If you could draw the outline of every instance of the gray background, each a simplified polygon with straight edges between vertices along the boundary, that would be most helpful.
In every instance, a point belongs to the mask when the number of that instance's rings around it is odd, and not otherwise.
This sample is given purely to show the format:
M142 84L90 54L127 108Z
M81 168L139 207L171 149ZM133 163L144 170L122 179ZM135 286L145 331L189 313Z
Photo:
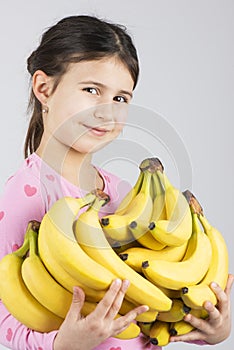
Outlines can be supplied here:
M234 92L233 88L234 76L234 51L233 44L234 22L234 2L230 0L156 0L134 1L84 0L18 1L6 1L0 5L1 15L0 27L1 61L1 103L0 154L1 164L0 193L7 178L16 170L23 160L23 142L28 122L26 112L29 88L29 79L26 69L26 58L36 46L43 31L62 17L75 14L93 14L126 25L135 42L139 54L141 69L140 80L134 95L133 103L137 110L137 119L147 130L140 130L134 139L135 126L128 127L120 137L132 146L135 141L140 148L140 157L151 153L160 157L171 180L183 190L189 187L201 201L206 214L210 221L221 230L229 247L230 259L230 272L234 272L234 259L232 254L233 235L232 228L234 196L233 175L233 151L234 147L233 132ZM132 183L136 176L136 164L140 159L129 153L128 170L126 174L126 161L122 157L105 161L105 157L101 154L96 156L97 163L128 179ZM232 349L233 331L231 336L227 341L216 346L216 349ZM177 350L186 349L196 346L178 343L170 345L166 348ZM149 134L155 116L155 137ZM157 128L156 121L163 121L162 135ZM182 152L175 152L176 147ZM214 349L208 345L206 349Z

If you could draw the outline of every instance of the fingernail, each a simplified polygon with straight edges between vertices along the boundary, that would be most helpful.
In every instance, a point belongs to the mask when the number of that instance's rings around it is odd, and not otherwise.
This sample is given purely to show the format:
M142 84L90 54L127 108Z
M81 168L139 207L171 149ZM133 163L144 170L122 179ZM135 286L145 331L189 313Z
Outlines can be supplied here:
M143 305L145 309L145 311L148 311L149 310L149 306L147 305Z
M117 286L118 286L123 282L121 280L117 278L117 279L114 280L113 284Z
M211 285L212 288L217 288L217 286L218 286L216 282L212 282Z
M209 301L206 301L204 306L206 306L204 307L209 309L213 304Z
M186 321L190 321L191 319L191 315L189 314L185 316L184 319Z
M125 288L127 288L129 286L130 282L129 280L124 280L123 283Z

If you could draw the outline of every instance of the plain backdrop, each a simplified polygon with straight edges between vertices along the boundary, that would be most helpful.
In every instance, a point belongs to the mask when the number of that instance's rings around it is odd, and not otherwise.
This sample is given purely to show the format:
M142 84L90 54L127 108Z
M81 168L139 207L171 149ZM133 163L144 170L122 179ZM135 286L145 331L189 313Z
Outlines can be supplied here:
M127 162L123 154L106 159L107 152L96 156L97 162L133 183L136 177L136 165L142 156L152 154L161 158L172 181L180 186L183 191L188 186L200 200L208 218L223 234L228 246L230 258L230 272L234 272L234 258L232 252L234 230L232 226L234 203L234 188L233 184L234 166L233 156L234 146L233 132L234 94L234 2L230 0L152 0L139 1L133 0L123 1L99 0L55 0L25 1L9 0L0 4L1 18L0 24L1 102L0 154L1 163L0 190L1 193L6 179L14 173L23 161L23 144L28 121L26 113L29 91L29 76L26 70L26 59L37 46L42 32L65 16L80 14L91 14L125 25L132 36L138 51L141 70L139 83L134 94L132 122L135 114L141 128L130 123L119 139L120 144L128 143ZM216 346L215 349L233 349L233 331L228 340ZM195 348L195 345L178 343L170 345L166 348L177 350ZM110 150L116 151L116 143ZM206 345L207 350L215 348Z

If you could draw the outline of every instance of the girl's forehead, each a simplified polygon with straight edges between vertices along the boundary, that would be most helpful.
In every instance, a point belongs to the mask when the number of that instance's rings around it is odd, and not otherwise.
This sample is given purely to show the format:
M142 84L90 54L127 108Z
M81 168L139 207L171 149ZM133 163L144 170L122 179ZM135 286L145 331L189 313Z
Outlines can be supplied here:
M121 70L126 71L126 73L130 74L129 70L128 69L124 63L118 58L114 56L109 56L111 57L107 57L98 59L89 60L85 60L78 62L74 62L69 64L69 69L76 70L90 71L90 70L97 73L98 74L101 69L104 70L112 69L113 70Z
M119 59L115 57L107 57L109 58L104 58L96 60L83 61L70 63L67 72L66 71L67 78L77 79L80 81L87 79L95 78L100 80L115 81L121 81L129 87L133 85L133 80L131 75L128 69L124 63Z

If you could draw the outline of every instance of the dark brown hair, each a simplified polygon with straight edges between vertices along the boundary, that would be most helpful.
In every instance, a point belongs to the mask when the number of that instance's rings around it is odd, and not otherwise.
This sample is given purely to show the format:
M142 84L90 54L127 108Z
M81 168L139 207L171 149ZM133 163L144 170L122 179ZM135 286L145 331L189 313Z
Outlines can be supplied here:
M109 56L117 56L127 67L133 79L135 88L138 79L139 69L137 53L132 41L124 26L107 22L92 16L80 15L82 16L74 16L66 17L50 28L42 35L41 41L38 47L29 57L27 61L27 68L32 77L37 70L43 70L47 75L55 78L55 82L53 88L53 93L60 82L62 76L67 70L69 63L92 60L97 60ZM42 109L41 104L35 96L32 89L28 106L32 113L24 145L24 152L25 158L36 150L39 146L44 129L42 115Z

